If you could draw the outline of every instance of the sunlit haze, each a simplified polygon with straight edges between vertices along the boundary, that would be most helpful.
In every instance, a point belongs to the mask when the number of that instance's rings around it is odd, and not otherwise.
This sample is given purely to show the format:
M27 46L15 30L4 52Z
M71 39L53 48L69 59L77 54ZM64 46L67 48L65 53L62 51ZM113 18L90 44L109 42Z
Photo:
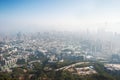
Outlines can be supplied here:
M0 0L0 32L13 32L22 31L26 32L33 31L31 32L47 30L66 31L78 31L82 29L88 29L93 30L104 29L107 31L117 32L120 33L120 4L119 6L120 2L119 0Z
M0 0L0 80L120 80L120 0Z

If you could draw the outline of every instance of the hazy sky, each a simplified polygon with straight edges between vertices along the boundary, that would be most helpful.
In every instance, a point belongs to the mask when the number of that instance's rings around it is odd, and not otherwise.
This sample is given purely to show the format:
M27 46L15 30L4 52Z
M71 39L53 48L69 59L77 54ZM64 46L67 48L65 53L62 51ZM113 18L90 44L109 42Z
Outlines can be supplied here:
M34 31L47 30L54 30L52 29L59 30L78 31L81 29L86 29L84 28L92 29L103 28L110 31L115 31L120 32L120 0L0 0L0 32L22 31Z

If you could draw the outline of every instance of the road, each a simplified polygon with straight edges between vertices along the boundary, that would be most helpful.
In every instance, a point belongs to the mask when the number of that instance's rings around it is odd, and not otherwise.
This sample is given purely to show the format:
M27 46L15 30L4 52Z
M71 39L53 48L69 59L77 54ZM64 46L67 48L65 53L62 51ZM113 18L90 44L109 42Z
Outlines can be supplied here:
M56 69L55 71L64 70L69 69L67 68L78 66L76 65L87 64L90 62L79 62L77 63L76 63L66 66Z

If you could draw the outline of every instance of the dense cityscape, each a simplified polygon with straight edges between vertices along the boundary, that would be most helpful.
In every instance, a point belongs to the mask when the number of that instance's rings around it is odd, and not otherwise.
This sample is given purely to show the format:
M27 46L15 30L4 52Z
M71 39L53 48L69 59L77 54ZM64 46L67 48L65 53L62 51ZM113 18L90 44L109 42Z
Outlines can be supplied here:
M120 80L120 0L0 0L0 80Z
M60 75L58 78L54 78L56 77L59 71L67 71L69 74L79 76L85 76L96 75L101 74L97 70L96 65L102 65L103 69L103 71L110 72L111 72L110 76L113 73L120 74L120 57L119 53L120 51L119 44L114 44L120 39L120 35L116 33L101 31L96 32L98 33L93 33L88 30L84 32L79 32L79 35L75 33L67 32L56 32L58 31L48 32L28 33L23 33L19 32L15 35L1 35L0 42L0 64L1 76L3 72L4 73L8 73L9 75L8 79L9 78L23 80L39 80L37 79L44 80L54 80L59 79ZM107 76L107 77L101 73L105 79L109 80L113 80L112 78ZM67 80L70 78L67 78L67 74L61 80ZM72 80L74 80L79 79L77 80L82 80L82 78L76 78ZM107 38L102 39L102 34L106 34L103 36ZM50 76L46 73L56 74ZM17 73L19 70L21 73ZM0 79L2 80L2 76ZM14 74L14 73L16 73L18 74ZM40 72L43 71L42 73Z

